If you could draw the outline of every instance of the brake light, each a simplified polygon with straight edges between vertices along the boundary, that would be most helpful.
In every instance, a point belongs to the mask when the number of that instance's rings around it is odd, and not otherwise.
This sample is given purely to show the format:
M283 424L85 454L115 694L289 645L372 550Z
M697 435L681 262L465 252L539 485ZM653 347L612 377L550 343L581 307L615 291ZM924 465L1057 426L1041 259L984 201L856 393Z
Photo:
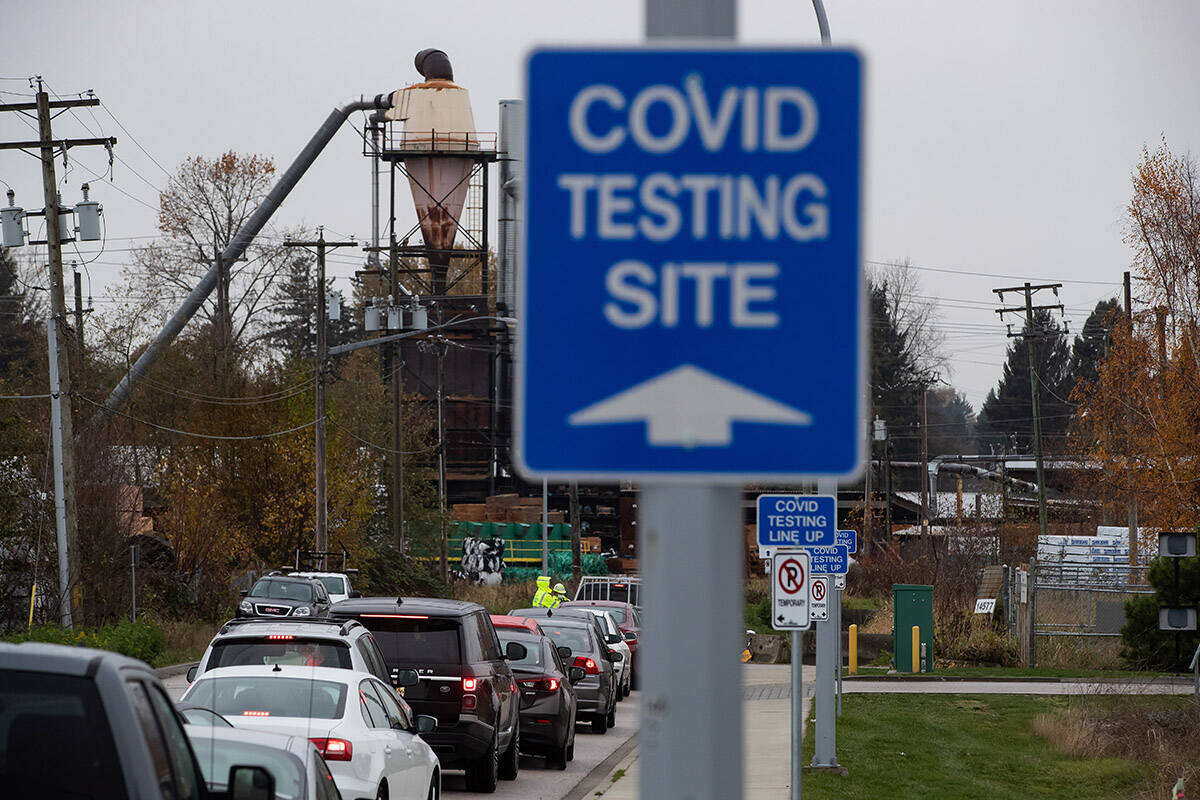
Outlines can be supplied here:
M246 710L242 712L242 716L253 717L269 717L271 712L267 711L258 711Z
M271 634L267 636L268 640L273 640L277 641L281 640L285 640L289 641L294 639L294 635L284 634Z
M529 690L555 692L559 687L559 681L555 678L549 677L538 679L524 680L520 682L523 687Z
M614 583L612 588L626 588L626 584L620 583Z
M574 661L574 666L583 668L586 674L593 675L599 675L600 673L599 669L596 663L592 658L583 656L577 656Z
M362 618L376 618L399 619L416 619L425 620L429 619L429 615L386 614L370 613L363 613L358 616Z
M326 761L351 761L353 750L352 743L344 739L332 738L311 738L310 740L319 751Z
M463 678L462 685L463 692L472 692L476 691L477 685L477 679L473 677Z

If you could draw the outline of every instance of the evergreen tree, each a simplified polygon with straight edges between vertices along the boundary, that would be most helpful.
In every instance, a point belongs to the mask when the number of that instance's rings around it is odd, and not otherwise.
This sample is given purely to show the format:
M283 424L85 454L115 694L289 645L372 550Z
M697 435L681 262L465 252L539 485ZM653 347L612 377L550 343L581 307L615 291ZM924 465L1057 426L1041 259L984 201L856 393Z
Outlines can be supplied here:
M274 291L274 321L268 332L268 341L287 358L311 362L315 356L316 336L316 314L317 306L315 257L305 251L297 249L295 256L286 262L284 272ZM327 320L326 337L329 348L356 339L355 311L348 297L343 299L340 320ZM333 279L327 275L326 294L332 291Z
M1119 309L1116 298L1100 301L1087 319L1080 335L1076 336L1072 348L1070 364L1071 385L1072 391L1082 383L1092 387L1096 384L1100 365L1111 344L1112 329L1116 322Z
M870 310L871 334L871 348L870 387L872 402L871 412L886 421L896 459L911 460L917 457L920 451L920 398L930 379L919 367L908 338L898 325L889 302L887 285L883 283L872 283L868 286Z
M930 390L927 399L927 416L929 428L929 457L940 455L955 455L976 453L977 449L975 438L975 412L965 397L951 387L944 386Z
M18 279L18 266L9 249L0 248L0 382L9 381L25 372L31 353L31 337L36 335L36 328L29 316L29 308L24 290Z
M1034 426L1029 365L1029 348L1033 347L1034 367L1038 382L1043 448L1048 451L1062 450L1074 407L1068 400L1072 385L1070 369L1070 354L1064 330L1060 328L1049 310L1034 311L1033 323L1024 325L1022 334L1009 348L1001 379L997 387L989 392L979 416L978 433L980 444L986 448L1032 451Z

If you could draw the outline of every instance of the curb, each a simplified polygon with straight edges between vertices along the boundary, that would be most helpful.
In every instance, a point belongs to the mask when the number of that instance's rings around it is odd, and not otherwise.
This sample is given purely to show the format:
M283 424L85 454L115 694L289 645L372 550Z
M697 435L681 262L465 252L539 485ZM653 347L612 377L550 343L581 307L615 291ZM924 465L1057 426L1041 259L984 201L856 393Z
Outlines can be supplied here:
M186 673L192 666L198 666L199 661L193 661L179 664L171 665L153 670L160 679L178 676Z
M597 765L582 778L573 788L563 795L562 800L582 800L590 795L592 791L611 775L618 765L622 763L636 747L638 743L638 737L636 731L603 761Z

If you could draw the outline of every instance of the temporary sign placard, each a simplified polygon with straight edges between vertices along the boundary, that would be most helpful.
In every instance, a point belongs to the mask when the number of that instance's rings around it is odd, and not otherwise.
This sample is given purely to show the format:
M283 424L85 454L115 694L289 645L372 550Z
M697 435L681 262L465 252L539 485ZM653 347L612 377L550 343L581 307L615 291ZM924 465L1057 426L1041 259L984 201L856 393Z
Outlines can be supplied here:
M844 50L639 48L535 51L527 61L526 176L521 188L525 211L515 423L517 464L528 477L601 479L675 479L729 483L821 477L849 478L861 472L865 424L865 306L860 244L862 69L858 54Z
M772 627L777 630L807 630L810 626L810 585L811 575L809 554L802 549L777 550L773 558L771 574Z
M765 494L757 497L757 534L759 548L800 547L835 544L836 532L836 497L820 495L814 496L799 495Z
M828 620L829 577L820 575L813 575L810 582L810 619L815 622Z

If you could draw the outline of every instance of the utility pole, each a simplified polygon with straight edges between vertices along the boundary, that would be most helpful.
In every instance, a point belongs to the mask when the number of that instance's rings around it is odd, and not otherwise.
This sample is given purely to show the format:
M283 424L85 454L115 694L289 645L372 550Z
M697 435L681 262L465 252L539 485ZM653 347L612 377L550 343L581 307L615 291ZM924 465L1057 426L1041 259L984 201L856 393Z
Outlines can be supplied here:
M402 416L403 364L401 343L397 341L389 347L390 362L391 428L392 436L391 471L391 484L392 537L398 551L402 553L407 549L404 522L404 498ZM400 292L399 279L399 258L398 245L393 228L390 235L389 248L389 285L394 303L398 301ZM440 440L440 425L439 421L439 444Z
M327 242L320 226L317 240L312 242L284 241L286 247L316 247L317 260L317 292L315 363L315 484L316 488L315 509L315 550L320 553L328 552L326 441L326 410L325 375L328 357L326 307L326 249L331 248L358 246L356 241L336 242Z
M76 475L71 401L72 393L69 359L69 338L61 246L58 191L54 160L60 147L64 154L69 147L99 145L110 149L117 142L113 136L56 140L53 135L51 110L100 105L97 97L51 101L39 76L35 102L0 104L0 111L37 112L39 139L31 141L0 142L0 150L15 149L38 152L42 166L44 209L49 260L51 313L50 328L51 363L57 376L58 388L53 391L58 401L66 400L68 406L59 413L53 436L60 444L55 450L57 503L62 505L62 514L57 514L60 569L60 620L65 627L72 627L75 616L75 590L81 587L77 543Z
M75 262L72 262L73 279L74 289L74 297L76 333L79 357L81 366L84 352L84 333L83 316L81 275L75 267Z
M1019 287L998 288L993 290L1003 303L1003 292L1018 292L1024 295L1024 305L1017 307L1003 307L995 311L1003 318L1004 313L1025 313L1024 331L1017 333L1008 333L1009 338L1026 338L1033 416L1034 434L1033 441L1035 454L1038 495L1039 530L1041 536L1047 535L1047 516L1041 432L1038 378L1034 349L1034 342L1045 337L1045 333L1034 332L1034 311L1047 309L1063 311L1062 303L1034 306L1032 300L1034 292L1047 289L1052 290L1057 297L1061 283L1034 285L1027 282Z
M1126 474L1129 556L1129 564L1137 564L1139 560L1138 523L1138 507L1136 495L1134 491L1132 431L1133 423L1133 413L1132 404L1128 404L1126 418ZM1125 271L1123 277L1124 301L1127 325L1132 339L1133 331L1131 282L1131 272Z
M921 538L923 546L928 547L929 519L928 440L927 399L928 389L923 385L920 402L921 426L921 457L920 492Z
M572 573L573 578L578 582L582 576L581 522L578 481L569 481L569 518L571 533Z

